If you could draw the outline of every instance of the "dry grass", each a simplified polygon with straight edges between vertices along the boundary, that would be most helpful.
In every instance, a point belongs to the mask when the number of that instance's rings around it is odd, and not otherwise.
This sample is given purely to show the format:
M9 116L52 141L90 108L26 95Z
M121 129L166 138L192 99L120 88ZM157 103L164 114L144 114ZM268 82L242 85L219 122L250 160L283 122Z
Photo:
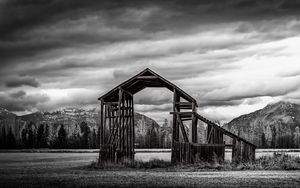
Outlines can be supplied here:
M221 163L217 160L210 162L199 162L192 164L188 164L172 165L171 162L166 161L157 159L153 159L149 161L143 162L145 161L138 161L132 162L126 160L118 164L112 163L107 163L103 165L99 166L97 162L92 162L88 167L92 169L129 169L127 168L136 169L164 169L167 171L194 171L217 170L225 171L234 170L300 170L300 157L290 156L284 153L279 154L274 152L273 156L264 156L257 159L253 162L241 163L235 164L228 161Z
M73 187L71 188L80 187L225 187L300 187L300 171L294 170L287 171L279 170L274 171L270 170L241 170L237 171L233 170L231 164L227 162L221 165L217 163L198 163L194 165L169 166L169 162L153 160L145 163L140 161L134 163L133 167L122 167L121 171L118 166L114 169L86 169L92 160L96 160L98 156L91 153L86 154L80 153L7 153L0 153L0 188L11 187ZM229 170L219 170L223 168Z

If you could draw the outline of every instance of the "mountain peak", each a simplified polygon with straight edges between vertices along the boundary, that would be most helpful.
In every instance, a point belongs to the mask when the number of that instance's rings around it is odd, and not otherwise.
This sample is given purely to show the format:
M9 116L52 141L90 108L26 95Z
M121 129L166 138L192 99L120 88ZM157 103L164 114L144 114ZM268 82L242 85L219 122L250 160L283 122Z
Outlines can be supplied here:
M248 114L243 115L234 119L223 127L241 136L255 144L260 147L295 147L289 143L293 143L293 134L295 131L296 127L300 125L300 105L293 103L289 101L280 101L278 102L269 104L264 108ZM283 145L287 143L291 145Z
M289 102L291 101L279 101L277 102L268 104L267 106L289 106L294 105L296 104Z

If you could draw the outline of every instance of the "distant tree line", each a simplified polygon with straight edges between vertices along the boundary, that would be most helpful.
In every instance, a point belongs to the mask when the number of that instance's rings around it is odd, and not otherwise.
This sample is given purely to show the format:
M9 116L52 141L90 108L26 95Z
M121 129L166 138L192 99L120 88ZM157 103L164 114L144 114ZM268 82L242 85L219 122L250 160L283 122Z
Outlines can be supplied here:
M263 132L261 136L261 143L260 147L263 148L300 148L300 136L299 127L297 127L295 128L295 132L287 131L279 135L275 127L270 127L272 128L267 129L266 133Z
M30 122L26 128L21 131L21 140L16 140L15 136L11 128L7 131L3 125L1 132L0 145L0 149L23 149L42 148L65 149L94 149L99 148L99 133L94 129L90 129L86 122L82 122L79 126L80 130L76 130L69 137L65 128L63 124L57 125L53 127L59 127L58 131L54 129L50 134L49 124L40 124L36 129L33 122Z
M145 136L140 135L135 138L135 147L138 148L171 148L171 129L169 129L168 124L166 118L165 121L162 127L156 127L153 122L152 125L147 128Z
M80 126L76 125L72 132L68 134L65 125L61 124L53 124L51 130L48 124L41 124L37 126L31 121L26 127L21 130L20 135L20 139L17 140L11 128L7 129L3 125L1 132L0 145L0 149L26 149L41 148L64 149L99 149L99 130L93 129L90 128L87 123L83 121L78 125ZM171 148L170 130L166 131L162 131L153 125L148 127L147 131L145 136L136 137L135 142L135 148ZM105 138L106 141L109 138ZM107 136L109 134L104 134Z

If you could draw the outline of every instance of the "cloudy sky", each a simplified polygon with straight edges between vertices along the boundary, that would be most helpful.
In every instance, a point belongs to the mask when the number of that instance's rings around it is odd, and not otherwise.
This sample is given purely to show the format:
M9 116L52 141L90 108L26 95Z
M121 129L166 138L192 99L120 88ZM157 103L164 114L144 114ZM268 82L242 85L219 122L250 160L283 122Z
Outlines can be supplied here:
M282 100L300 101L300 0L201 0L185 1L158 0L146 1L104 0L98 1L84 0L0 0L0 106L18 114L23 114L40 110L47 111L70 106L80 107L97 105L97 98L119 83L148 67L165 77L186 91L198 100L200 113L214 120L225 122L239 115L259 109L271 102ZM170 92L163 89L146 89L135 97L136 109L160 121L167 116L170 109Z

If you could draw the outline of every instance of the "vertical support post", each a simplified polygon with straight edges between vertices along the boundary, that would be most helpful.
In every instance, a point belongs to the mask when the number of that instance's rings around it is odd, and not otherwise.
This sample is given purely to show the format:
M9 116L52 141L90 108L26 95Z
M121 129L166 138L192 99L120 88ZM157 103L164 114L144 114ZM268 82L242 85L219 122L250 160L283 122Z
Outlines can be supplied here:
M192 116L192 143L197 143L197 120L198 120L195 116L196 110L196 106L194 101L192 104L192 113L193 111Z
M118 122L117 126L119 126L118 129L118 140L117 155L117 161L119 161L121 157L121 150L122 150L121 148L122 142L121 138L122 134L122 129L121 124L122 118L121 109L122 101L122 97L123 93L121 88L119 88L119 94L118 109Z
M178 153L176 147L179 144L175 144L179 142L179 126L177 120L177 114L174 113L173 116L172 137L172 148L171 161L172 163L176 163L179 159L178 157ZM176 89L174 89L173 94L173 112L178 112L181 110L176 106L176 102L180 102L180 98L177 93Z
M135 129L134 125L135 127L134 114L134 108L133 97L132 95L131 102L131 109L132 107L131 114L132 112L131 117L132 115L131 120L131 141L132 145L131 147L132 155L131 153L132 157L132 161L134 161L135 154L134 150L135 152Z
M104 106L103 102L104 103L102 99L100 102L100 126L99 124L100 128L99 126L100 135L99 146L100 144L99 153L99 164L101 164L105 161L103 161L104 159L103 153L104 154L103 148L104 150L103 143L104 145L103 130L104 130L103 125L103 104Z
M251 146L251 156L250 154L251 158L251 160L250 158L251 162L254 162L255 160L255 147Z
M109 106L107 105L108 112L109 124L109 128L108 129L110 133L111 131L111 115L112 117L111 110L111 106Z
M236 154L236 141L235 137L232 141L232 163L237 163Z

